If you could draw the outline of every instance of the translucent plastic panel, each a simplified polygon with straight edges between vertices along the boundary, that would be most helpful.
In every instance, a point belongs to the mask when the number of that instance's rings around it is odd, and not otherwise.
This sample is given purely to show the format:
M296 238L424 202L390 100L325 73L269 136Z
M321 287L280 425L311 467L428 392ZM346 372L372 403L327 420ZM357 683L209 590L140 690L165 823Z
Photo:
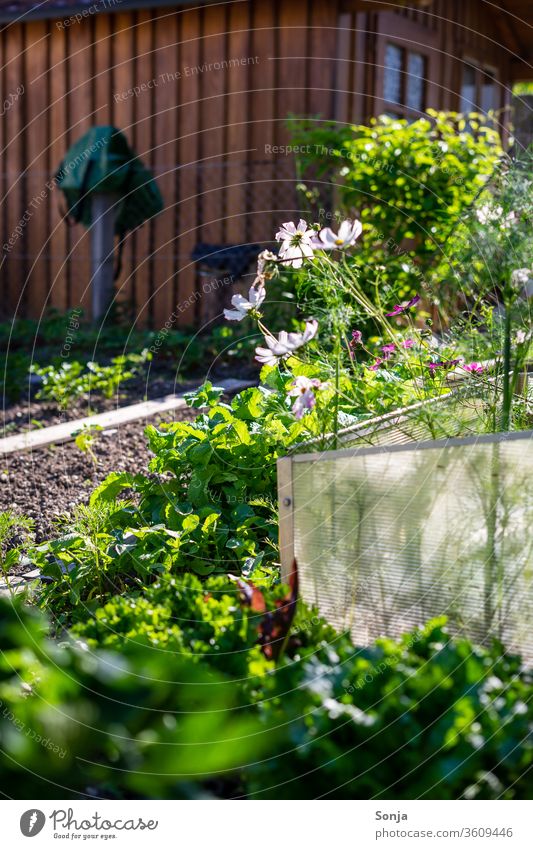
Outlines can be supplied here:
M419 402L399 410L342 428L336 437L332 434L298 445L294 450L300 453L335 448L362 447L374 445L394 445L420 441L462 437L490 432L494 429L494 407L501 395L501 385L495 381L481 382L468 380L461 383L447 394L431 400ZM533 414L533 407L526 401L528 412ZM522 399L516 397L515 406L522 403Z
M397 636L424 623L430 618L447 615L451 629L484 643L494 637L502 640L507 651L521 651L529 661L533 660L533 569L532 554L533 502L533 431L505 437L499 436L428 443L416 446L341 451L295 457L292 466L294 502L294 546L299 568L303 598L314 604L335 627L350 630L357 644L366 644L381 635Z

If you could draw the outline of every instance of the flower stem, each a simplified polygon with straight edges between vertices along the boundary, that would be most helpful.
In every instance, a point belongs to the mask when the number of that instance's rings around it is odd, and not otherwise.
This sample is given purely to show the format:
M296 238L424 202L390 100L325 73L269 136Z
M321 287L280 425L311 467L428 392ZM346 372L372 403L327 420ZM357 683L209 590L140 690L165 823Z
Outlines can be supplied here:
M512 399L511 392L511 331L512 327L510 306L507 303L505 314L504 336L503 357L503 393L502 410L500 426L501 431L509 431Z

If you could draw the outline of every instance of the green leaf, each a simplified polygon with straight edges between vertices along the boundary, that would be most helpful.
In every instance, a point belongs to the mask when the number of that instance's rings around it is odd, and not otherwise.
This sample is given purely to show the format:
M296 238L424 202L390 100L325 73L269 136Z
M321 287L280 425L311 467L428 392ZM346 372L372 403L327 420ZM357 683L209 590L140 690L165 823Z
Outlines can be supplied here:
M106 502L114 501L122 489L133 487L136 481L142 480L141 476L135 475L125 472L118 473L113 471L93 492L89 502L92 507L101 501Z
M206 576L212 574L215 570L217 568L215 564L206 562L199 560L194 560L188 563L189 567L194 573L202 576Z
M186 516L183 521L182 524L183 531L190 532L194 531L198 526L200 522L199 517L195 514L191 514L193 515Z
M207 407L211 407L217 404L224 391L224 387L218 387L214 386L208 381L196 390L184 394L184 398L189 406L194 408Z

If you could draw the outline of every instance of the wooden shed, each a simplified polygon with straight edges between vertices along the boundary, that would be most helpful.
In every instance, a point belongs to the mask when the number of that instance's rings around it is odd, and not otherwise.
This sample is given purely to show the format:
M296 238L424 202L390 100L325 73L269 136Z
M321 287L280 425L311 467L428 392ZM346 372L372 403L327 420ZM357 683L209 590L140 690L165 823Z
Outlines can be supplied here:
M2 118L0 128L3 257L0 271L4 314L40 316L47 307L88 309L90 276L89 237L81 225L67 227L53 176L68 147L94 124L112 124L124 131L135 151L154 172L164 198L164 212L127 238L116 297L131 310L134 322L160 327L169 321L181 325L200 321L198 293L202 283L191 255L199 241L217 245L269 242L279 221L298 214L293 157L282 147L287 141L285 122L289 113L335 119L341 122L362 121L381 112L415 118L428 107L459 110L500 108L509 105L513 82L532 78L533 9L529 0L444 0L378 3L365 0L239 0L235 2L145 2L141 0L43 0L0 1Z

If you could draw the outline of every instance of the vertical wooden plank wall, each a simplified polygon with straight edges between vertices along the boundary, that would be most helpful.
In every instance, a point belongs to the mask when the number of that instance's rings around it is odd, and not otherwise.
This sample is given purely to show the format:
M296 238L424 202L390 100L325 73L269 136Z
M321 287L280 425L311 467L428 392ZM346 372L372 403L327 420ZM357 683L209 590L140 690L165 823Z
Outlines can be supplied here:
M156 80L153 127L157 128L154 153L154 170L164 201L164 211L152 224L154 248L153 311L153 325L160 329L170 320L176 305L178 261L177 257L178 237L177 225L179 172L175 169L179 159L177 90L179 82L173 78L179 68L181 59L179 41L179 17L171 10L167 10L155 19L154 42L156 46L154 71Z
M26 92L27 116L25 131L26 141L25 181L27 189L26 198L28 213L32 215L22 241L25 253L32 254L26 262L26 286L32 300L45 306L48 300L49 282L49 251L47 246L50 220L50 192L46 187L48 170L49 124L49 95L47 71L49 63L48 48L48 26L46 21L37 21L26 29L26 48L24 54L24 78L29 81Z
M23 85L25 90L12 108L8 110L2 120L4 131L4 139L0 171L3 175L1 204L3 213L5 238L3 244L11 243L6 251L2 250L2 288L6 295L6 313L9 317L23 314L28 300L25 285L24 251L22 237L18 236L16 231L29 226L23 222L27 214L25 192L25 184L23 172L26 164L23 144L26 107L24 99L28 84L24 71L24 27L20 24L4 32L3 70L5 91L12 95Z
M67 35L69 55L68 65L69 88L67 93L68 113L68 144L70 145L88 131L94 123L93 106L94 78L95 71L93 51L94 39L94 17L89 17L68 29ZM90 282L91 272L90 249L90 237L88 232L80 223L72 226L70 262L70 287L69 300L72 305L80 305L87 311L90 307Z
M201 52L201 18L199 9L195 9L179 16L180 37L179 48L180 61L177 69L180 74L177 87L178 123L178 140L176 161L178 168L178 194L176 227L179 237L177 244L177 274L175 294L176 305L181 323L189 323L194 319L195 309L194 299L196 279L195 268L189 256L195 244L201 237L199 226L199 181L198 176L200 116L200 83L198 74L189 74L188 69L199 67Z
M250 66L248 86L250 91L249 111L247 115L249 119L250 156L251 164L248 170L250 184L247 188L247 200L246 239L250 242L257 243L272 237L274 226L272 204L265 195L265 179L276 176L273 172L276 156L266 150L265 144L275 145L278 140L276 114L278 75L278 63L276 59L279 41L278 16L278 3L253 3L251 10L251 55L259 61Z
M250 157L250 127L249 123L250 87L250 64L239 64L227 69L227 111L226 146L227 158L226 183L226 236L228 243L244 243L248 241L247 234L249 230L247 219L248 162ZM255 59L251 51L251 32L248 6L241 8L237 4L230 6L228 20L228 46L227 55L232 60L244 60L255 63Z
M154 164L154 142L152 130L155 118L154 113L154 99L151 94L155 89L155 45L153 39L153 25L152 16L149 10L142 10L136 13L134 30L135 46L135 79L138 85L151 85L133 98L134 114L134 123L132 129L132 138L134 150L148 168L152 169ZM130 235L134 260L132 271L132 298L135 305L134 321L142 324L153 323L154 307L154 264L151 246L152 225L145 223Z
M112 121L113 125L124 132L131 146L133 144L134 110L134 97L126 94L137 82L135 71L135 14L124 12L112 16L113 35L112 40L112 90L111 94L113 103ZM122 263L122 271L118 284L117 301L129 308L134 302L134 277L135 259L133 253L133 239L128 235L123 246Z
M117 299L129 308L131 320L161 328L170 317L174 324L190 324L200 318L199 280L189 255L197 242L228 243L269 242L281 215L280 204L295 215L291 160L266 152L269 146L287 141L285 122L288 112L333 117L334 63L326 61L335 57L337 3L319 5L311 0L277 0L271 3L255 2L188 8L182 7L92 15L65 28L53 20L10 25L4 30L3 90L12 91L23 81L27 92L22 101L3 118L2 191L4 195L3 242L18 225L28 204L53 175L69 146L94 124L113 124L122 130L147 166L154 168L165 203L165 212L126 239ZM46 306L83 308L90 313L90 238L80 224L68 229L61 216L62 196L56 188L37 207L2 267L5 314L11 314L20 298L19 311L38 316ZM124 98L124 91L149 82L148 89Z
M50 96L50 130L49 183L60 164L67 148L68 116L68 105L64 80L67 56L67 40L66 31L57 27L55 21L50 21L50 72L49 76ZM53 187L50 196L50 236L49 245L50 267L50 306L60 310L79 306L69 302L69 291L68 276L70 264L67 258L69 250L69 234L62 215L63 202L59 190Z

